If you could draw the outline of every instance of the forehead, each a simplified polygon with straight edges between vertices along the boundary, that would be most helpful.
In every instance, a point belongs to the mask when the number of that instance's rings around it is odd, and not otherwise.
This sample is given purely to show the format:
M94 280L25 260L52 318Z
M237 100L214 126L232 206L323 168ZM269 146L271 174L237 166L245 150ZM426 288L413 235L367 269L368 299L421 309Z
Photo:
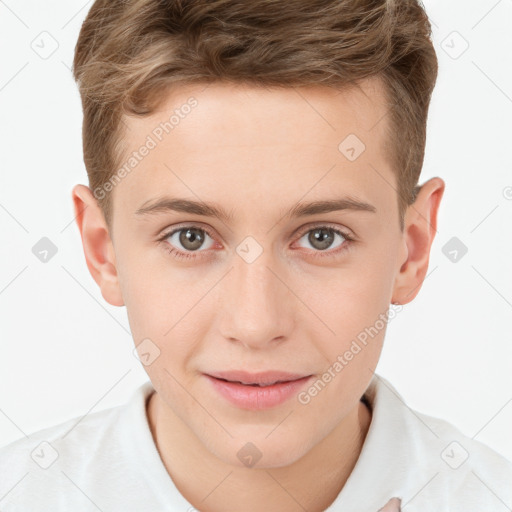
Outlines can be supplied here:
M151 147L114 190L114 205L116 195L121 195L134 211L143 202L168 192L181 197L210 199L215 191L215 200L228 201L234 207L246 205L267 200L282 203L285 198L292 204L306 194L311 201L322 198L335 187L339 193L347 192L374 203L389 201L381 194L384 181L390 183L388 195L392 196L393 177L385 151L386 103L381 81L371 78L357 87L337 90L320 86L269 88L227 83L197 84L177 87L169 92L157 110L148 117L125 117L126 132L123 142L126 163L131 154L146 146ZM237 186L239 193L236 198L232 195Z
M187 127L209 132L207 137L200 141L195 136L185 141L194 144L200 142L206 144L223 142L227 134L238 145L249 138L248 143L252 144L256 134L260 143L284 142L283 128L299 142L325 142L326 133L331 132L335 139L348 130L356 131L363 138L369 138L368 132L378 132L385 124L380 122L387 111L383 82L374 76L354 86L337 89L318 86L292 87L273 87L224 82L215 82L207 85L201 84L178 85L164 93L158 109L150 115L144 117L124 116L124 123L127 128L126 141L135 146L140 136L152 132L159 123L167 121L174 115L171 129L175 135L181 133L182 142L192 133ZM195 106L190 108L192 101ZM297 124L298 116L301 122Z

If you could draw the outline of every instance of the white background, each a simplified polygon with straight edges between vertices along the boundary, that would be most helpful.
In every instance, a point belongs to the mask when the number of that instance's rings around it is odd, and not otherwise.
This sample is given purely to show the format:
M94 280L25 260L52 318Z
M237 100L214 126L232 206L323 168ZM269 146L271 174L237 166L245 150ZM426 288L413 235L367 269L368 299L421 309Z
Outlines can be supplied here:
M79 28L92 2L64 0L15 2L0 0L0 139L1 143L0 204L1 247L0 252L0 445L62 421L124 403L147 376L134 354L125 308L115 308L106 303L87 269L72 207L71 190L75 183L88 183L81 150L81 104L70 70ZM512 460L512 156L512 63L512 0L429 0L424 3L432 21L440 71L429 117L427 154L420 183L436 175L446 180L446 191L440 208L438 231L432 250L429 273L417 298L389 325L384 350L377 372L389 380L413 409L448 420L467 435L485 443ZM31 249L45 235L59 248L50 262L41 263ZM468 247L468 253L455 264L443 254L442 248L454 235ZM51 38L40 33L49 32L59 48L45 60L31 48L45 36L45 48L51 48Z

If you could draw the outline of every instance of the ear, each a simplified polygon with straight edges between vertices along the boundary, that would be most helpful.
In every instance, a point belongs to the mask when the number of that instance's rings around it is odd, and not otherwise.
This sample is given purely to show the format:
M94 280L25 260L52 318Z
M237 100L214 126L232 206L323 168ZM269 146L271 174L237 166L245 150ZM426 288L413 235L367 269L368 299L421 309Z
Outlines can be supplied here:
M110 235L103 213L89 187L79 184L72 189L72 196L76 221L80 232L87 266L93 278L100 288L103 298L113 306L124 306L116 265L116 261L113 244Z
M398 304L405 304L412 301L418 293L427 273L431 246L437 230L437 215L446 184L441 178L436 177L431 179L422 185L414 203L409 206L405 214L403 240L405 247L405 258L401 263L401 267L395 279L392 302Z

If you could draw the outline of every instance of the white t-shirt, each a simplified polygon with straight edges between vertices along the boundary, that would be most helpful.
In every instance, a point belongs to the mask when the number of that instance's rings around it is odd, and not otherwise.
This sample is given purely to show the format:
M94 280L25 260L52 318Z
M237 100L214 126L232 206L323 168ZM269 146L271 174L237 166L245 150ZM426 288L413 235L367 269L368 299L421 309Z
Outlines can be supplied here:
M182 496L167 473L153 440L146 415L146 401L154 389L148 380L136 390L127 404L76 418L17 440L0 449L0 512L7 512L192 512L196 510ZM411 410L391 384L381 376L375 374L364 396L372 411L372 420L360 455L352 473L328 512L377 512L394 497L400 498L405 512L503 512L512 510L512 463L478 441L468 438L447 422Z

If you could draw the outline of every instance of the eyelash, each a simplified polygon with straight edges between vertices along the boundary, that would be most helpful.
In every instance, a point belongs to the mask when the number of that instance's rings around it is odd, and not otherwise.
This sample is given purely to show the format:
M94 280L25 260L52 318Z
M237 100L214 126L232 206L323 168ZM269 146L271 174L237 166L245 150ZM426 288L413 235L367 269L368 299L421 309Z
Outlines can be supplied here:
M173 246L164 241L175 233L191 228L197 229L206 233L210 238L214 239L212 233L206 228L192 224L188 225L182 226L165 233L156 241L163 243L166 251L172 256L178 260L196 258L195 252L205 252L203 251L195 251L183 252L179 251ZM316 254L312 257L317 258L338 256L350 247L349 246L356 240L351 235L337 228L335 228L329 225L319 225L310 227L300 232L298 239L302 238L308 232L319 229L327 229L342 236L345 240L341 247L331 251L314 251Z

